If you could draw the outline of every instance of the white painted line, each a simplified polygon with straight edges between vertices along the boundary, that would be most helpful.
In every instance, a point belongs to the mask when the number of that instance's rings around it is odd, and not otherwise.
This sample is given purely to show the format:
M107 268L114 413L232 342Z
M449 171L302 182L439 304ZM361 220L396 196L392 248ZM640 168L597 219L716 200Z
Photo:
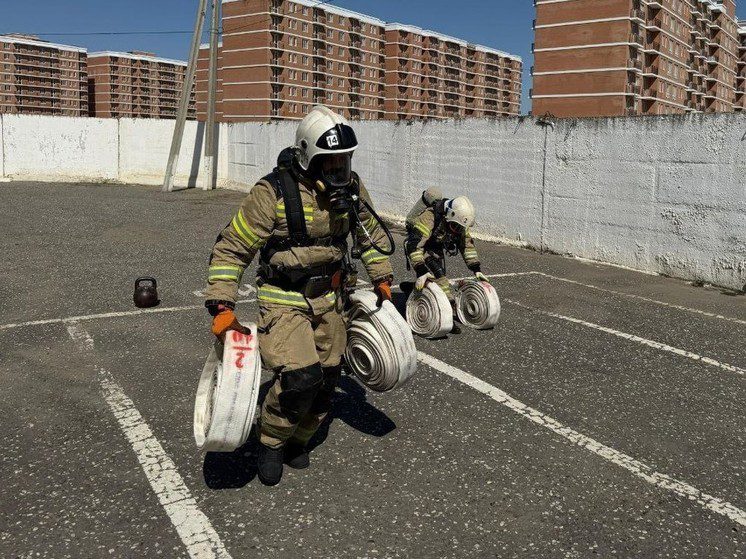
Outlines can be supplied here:
M746 527L746 512L726 501L703 492L688 484L656 471L652 467L570 428L549 416L519 401L503 391L462 370L448 364L422 352L418 352L418 361L459 381L485 395L514 412L566 439L573 444L594 453L602 458L623 468L650 484L670 491L682 497L695 502L711 511L724 516L741 525Z
M97 375L105 400L119 424L122 431L130 443L150 485L170 519L192 559L230 559L231 557L206 515L201 511L172 460L165 451L132 401L115 381L109 372L101 368L97 368ZM90 335L77 323L71 323L66 326L70 336L85 352L93 351L94 342Z
M506 302L543 315L559 319L603 332L659 350L664 351L725 370L742 376L746 376L746 369L745 369L682 349L659 342L651 340L586 321L572 317L532 307L519 302L508 299L502 299Z
M697 314L711 318L732 322L737 324L746 325L746 320L739 319L684 306L657 300L639 295L619 291L584 283L578 281L541 272L531 272L534 274L560 281L616 295L635 299L679 310Z
M145 314L151 314L186 311L189 310L204 309L204 305L190 305L188 306L141 309L130 311L113 312L87 315L75 316L62 318L48 319L0 325L0 331L9 329L51 324L87 321L100 319L133 316ZM257 299L246 299L237 301L238 304L249 303L255 302Z

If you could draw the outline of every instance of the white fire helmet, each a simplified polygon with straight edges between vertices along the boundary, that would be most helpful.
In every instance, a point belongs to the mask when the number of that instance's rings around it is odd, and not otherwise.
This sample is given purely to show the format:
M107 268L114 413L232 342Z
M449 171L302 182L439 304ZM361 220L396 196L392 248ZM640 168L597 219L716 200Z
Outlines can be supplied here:
M468 228L473 226L475 219L475 210L471 201L467 197L462 196L446 201L444 208L445 214L445 220L449 223L456 224L464 228Z
M297 128L295 146L297 150L297 162L303 171L312 176L321 174L319 162L324 155L335 156L345 154L349 154L345 159L346 173L341 169L335 169L338 173L349 174L351 165L351 157L358 145L355 133L345 118L323 105L317 105L303 119ZM326 178L331 184L344 177L338 176L325 177L317 176L318 179Z

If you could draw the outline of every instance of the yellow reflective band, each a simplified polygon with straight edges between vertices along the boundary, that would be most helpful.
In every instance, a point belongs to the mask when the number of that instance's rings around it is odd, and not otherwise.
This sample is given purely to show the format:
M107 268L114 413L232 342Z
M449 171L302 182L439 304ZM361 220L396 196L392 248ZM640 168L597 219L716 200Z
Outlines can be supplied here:
M388 257L380 253L375 249L370 249L362 254L361 258L364 264L371 264L387 260Z
M239 210L232 222L234 228L241 238L246 243L249 248L253 248L264 243L257 234L253 232L246 222L241 210Z
M428 227L421 223L417 221L414 225L414 227L424 235L429 237L431 233L431 231Z
M424 261L424 251L422 250L414 250L409 256L410 262L417 262Z
M305 219L309 223L314 221L314 208L311 206L303 206L303 210ZM276 204L276 217L286 219L286 207L284 203L281 202Z
M218 265L209 267L208 272L208 283L212 283L216 280L229 280L239 282L243 271L241 267L229 265Z
M304 309L310 308L303 294L298 292L286 291L281 289L268 286L261 286L258 291L258 297L259 301L272 303ZM336 292L330 292L323 297L332 303L336 302Z

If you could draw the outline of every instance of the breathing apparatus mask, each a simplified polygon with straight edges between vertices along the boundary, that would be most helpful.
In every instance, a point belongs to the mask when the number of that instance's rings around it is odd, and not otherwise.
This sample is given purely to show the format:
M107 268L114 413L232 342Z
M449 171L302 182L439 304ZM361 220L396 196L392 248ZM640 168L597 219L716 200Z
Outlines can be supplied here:
M346 153L317 155L313 160L309 168L309 178L314 181L317 189L328 194L331 212L345 213L351 210L354 201L353 197L356 193L353 186L351 163L352 159L352 152Z

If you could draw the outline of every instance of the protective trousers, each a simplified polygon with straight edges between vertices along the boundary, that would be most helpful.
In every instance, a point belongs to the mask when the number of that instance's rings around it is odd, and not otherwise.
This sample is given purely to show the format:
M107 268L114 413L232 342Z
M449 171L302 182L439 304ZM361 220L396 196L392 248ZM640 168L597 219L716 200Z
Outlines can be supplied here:
M275 380L263 404L260 422L260 443L273 448L279 448L289 440L305 445L324 421L331 408L331 400L341 372L341 360L346 344L346 330L343 318L337 308L320 315L314 315L308 310L278 306L260 308L259 333L259 345L264 365L275 370Z

